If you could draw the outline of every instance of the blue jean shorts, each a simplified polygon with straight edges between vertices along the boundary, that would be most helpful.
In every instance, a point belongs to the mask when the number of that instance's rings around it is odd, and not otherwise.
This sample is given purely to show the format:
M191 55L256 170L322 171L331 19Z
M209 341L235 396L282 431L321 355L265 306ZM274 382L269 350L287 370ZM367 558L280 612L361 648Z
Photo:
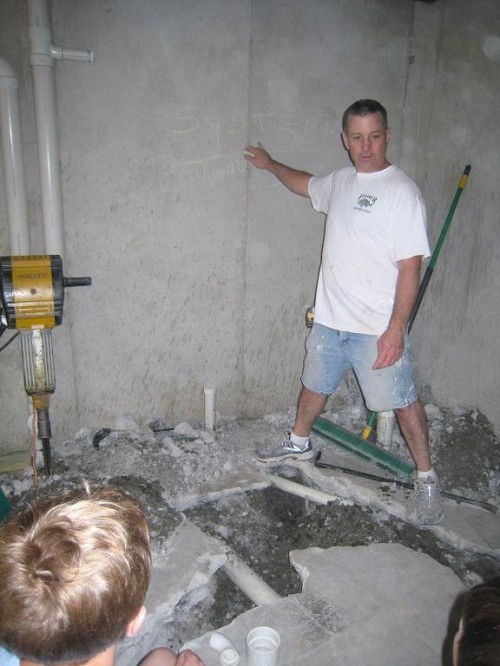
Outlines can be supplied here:
M379 336L340 331L315 323L308 336L306 343L306 355L302 377L302 384L312 392L329 395L337 389L349 369L353 370L362 392L367 408L372 411L381 412L405 407L414 402L418 396L413 380L413 366L410 359L409 339L406 335L404 355L392 366L377 370L371 369L378 355L377 342Z

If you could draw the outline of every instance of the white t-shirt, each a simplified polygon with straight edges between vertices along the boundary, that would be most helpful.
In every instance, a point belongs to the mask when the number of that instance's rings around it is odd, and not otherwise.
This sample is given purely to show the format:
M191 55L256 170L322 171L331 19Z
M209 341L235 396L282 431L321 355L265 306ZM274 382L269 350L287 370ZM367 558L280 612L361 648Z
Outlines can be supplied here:
M371 173L357 173L354 167L347 167L324 177L312 177L309 182L309 194L314 210L327 214L321 266L317 286L315 306L315 322L340 330L375 335L381 335L387 327L393 308L398 270L397 261L419 255L427 258L430 254L426 230L426 210L420 191L414 182L397 167L392 165L380 171Z

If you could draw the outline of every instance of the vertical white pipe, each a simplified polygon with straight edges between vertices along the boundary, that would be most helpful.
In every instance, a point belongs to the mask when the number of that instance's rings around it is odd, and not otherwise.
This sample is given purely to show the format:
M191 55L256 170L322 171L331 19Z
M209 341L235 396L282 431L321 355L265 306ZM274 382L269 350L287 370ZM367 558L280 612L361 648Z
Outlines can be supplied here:
M392 446L393 432L395 420L395 415L393 411L386 411L377 413L377 442L383 449L391 450Z
M38 159L40 176L45 252L51 254L64 255L64 242L61 186L57 132L57 124L53 62L51 51L51 36L49 14L46 0L28 0L28 25L31 50L30 61L33 73L35 111L38 146Z
M213 432L215 428L216 415L215 400L215 387L204 386L204 429L209 432Z
M20 121L18 94L18 82L11 67L4 59L0 57L0 131L9 231L10 251L12 255L30 254L29 230L27 213Z

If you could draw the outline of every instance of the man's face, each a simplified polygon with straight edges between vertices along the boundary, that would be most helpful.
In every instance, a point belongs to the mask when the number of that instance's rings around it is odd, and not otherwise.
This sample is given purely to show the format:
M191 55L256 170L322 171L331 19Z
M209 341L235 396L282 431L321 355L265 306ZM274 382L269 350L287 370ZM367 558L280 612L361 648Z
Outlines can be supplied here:
M390 136L390 129L384 129L382 115L377 112L363 116L349 116L347 131L342 133L343 142L357 171L363 173L369 173L379 171L390 165L385 156Z

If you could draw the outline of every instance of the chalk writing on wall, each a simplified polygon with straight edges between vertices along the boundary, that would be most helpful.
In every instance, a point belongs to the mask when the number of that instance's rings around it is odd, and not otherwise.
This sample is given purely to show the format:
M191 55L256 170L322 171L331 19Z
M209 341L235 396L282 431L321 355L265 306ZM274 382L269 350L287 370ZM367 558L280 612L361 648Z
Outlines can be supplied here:
M210 115L193 107L188 107L177 111L176 120L171 130L175 137L189 136L199 133L214 139L219 149L224 136L239 135L243 137L255 135L286 133L286 135L299 137L303 135L313 138L323 139L329 136L339 136L339 121L335 118L322 114L312 115L259 113L250 114L248 119L238 115L228 116L217 113Z
M244 174L246 170L246 163L242 156L230 155L216 155L204 158L182 161L178 163L170 165L169 169L171 176L179 176L185 181L185 185L190 189L204 185L215 185L223 183L227 180Z
M249 139L257 141L265 135L275 137L276 146L282 145L285 139L287 148L276 147L273 151L274 155L309 153L318 153L324 149L324 142L327 137L339 137L338 119L324 115L277 114L271 113L252 113L248 119L238 115L226 116L221 113L215 112L211 115L194 107L186 107L177 112L174 124L171 128L171 136L188 151L193 139L200 138L199 150L203 151L203 145L209 144L217 149L234 144L234 138L239 137L238 142L241 146L241 151L225 153L224 151L209 155L199 155L169 165L170 175L182 178L189 189L203 185L217 185L233 178L238 178L245 174L247 166L243 156L243 148Z
M224 155L216 155L204 158L181 161L168 166L170 177L180 177L188 188L192 190L201 186L221 184L229 179L240 177L246 173L247 164L242 151L238 154ZM319 153L321 149L312 148L296 150L277 150L272 152L278 157L288 153L296 156L301 153ZM277 187L277 181L271 180L267 187Z

